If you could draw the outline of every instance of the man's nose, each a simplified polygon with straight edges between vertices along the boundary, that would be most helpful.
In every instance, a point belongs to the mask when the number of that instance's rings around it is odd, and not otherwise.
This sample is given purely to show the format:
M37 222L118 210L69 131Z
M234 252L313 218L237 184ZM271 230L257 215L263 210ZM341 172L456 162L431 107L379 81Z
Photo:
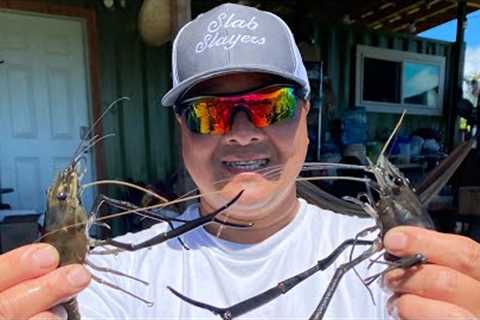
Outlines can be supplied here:
M263 131L260 129L255 127L250 118L248 114L245 110L240 109L235 111L232 115L231 120L231 128L229 132L225 136L225 137L229 143L236 144L245 145L263 140L265 137Z

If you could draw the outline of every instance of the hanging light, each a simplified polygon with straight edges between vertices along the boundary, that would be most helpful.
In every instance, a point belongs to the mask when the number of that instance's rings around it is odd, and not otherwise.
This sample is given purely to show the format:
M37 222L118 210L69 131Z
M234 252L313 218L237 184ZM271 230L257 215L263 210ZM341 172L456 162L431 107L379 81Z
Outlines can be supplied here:
M103 0L103 5L108 9L113 10L115 5L114 0Z
M116 9L126 9L127 7L127 0L102 0L104 7L112 11ZM159 1L161 0L157 0Z
M354 23L354 20L352 20L350 15L349 14L345 14L342 18L342 22L345 24L350 25Z
M140 33L144 41L151 46L160 46L164 44L172 38L172 32L171 11L172 1L168 0L144 0L141 7L138 20Z

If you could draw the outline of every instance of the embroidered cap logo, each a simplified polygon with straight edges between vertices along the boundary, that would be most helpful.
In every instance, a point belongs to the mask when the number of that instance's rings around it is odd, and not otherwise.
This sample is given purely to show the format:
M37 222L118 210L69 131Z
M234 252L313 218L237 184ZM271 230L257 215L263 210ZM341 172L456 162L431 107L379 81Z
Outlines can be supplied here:
M196 43L195 50L196 54L204 52L207 49L218 47L222 47L226 50L232 49L239 43L259 45L264 45L266 42L266 38L243 33L242 30L248 30L253 31L257 29L259 25L254 16L247 21L246 19L236 18L234 13L228 15L225 13L220 13L215 20L210 21L207 28L207 32L204 36L203 41ZM220 35L221 29L225 30L232 29L237 30L239 32L228 35Z

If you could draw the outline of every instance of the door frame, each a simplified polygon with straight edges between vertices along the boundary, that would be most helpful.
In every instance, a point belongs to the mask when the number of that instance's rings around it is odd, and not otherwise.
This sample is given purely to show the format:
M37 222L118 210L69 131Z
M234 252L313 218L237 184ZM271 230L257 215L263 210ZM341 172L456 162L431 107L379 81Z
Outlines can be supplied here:
M80 18L84 23L86 34L86 56L88 87L87 97L90 102L90 104L92 119L98 119L101 113L101 106L98 57L96 15L96 11L92 8L86 8L75 6L56 5L45 2L47 1L29 0L0 0L0 9L47 14L47 15ZM102 144L95 145L94 161L95 165L94 178L99 179L106 177L105 159ZM94 133L101 135L102 128L101 123L94 129Z

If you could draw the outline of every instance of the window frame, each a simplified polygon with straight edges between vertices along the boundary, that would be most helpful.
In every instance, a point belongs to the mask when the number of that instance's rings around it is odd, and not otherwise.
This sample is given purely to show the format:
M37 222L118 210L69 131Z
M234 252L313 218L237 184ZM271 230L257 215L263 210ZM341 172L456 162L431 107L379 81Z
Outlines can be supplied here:
M443 113L443 106L445 87L445 72L446 58L442 56L437 56L397 50L373 47L362 45L357 45L356 56L356 69L355 92L355 104L358 106L364 106L367 112L396 113L401 113L406 109L408 114L429 115L441 116ZM403 97L403 80L405 63L414 63L435 65L439 67L440 71L439 83L438 102L436 106L432 106L413 104L399 103L381 102L364 100L363 97L364 62L365 58L370 58L401 63L400 90L400 96Z

